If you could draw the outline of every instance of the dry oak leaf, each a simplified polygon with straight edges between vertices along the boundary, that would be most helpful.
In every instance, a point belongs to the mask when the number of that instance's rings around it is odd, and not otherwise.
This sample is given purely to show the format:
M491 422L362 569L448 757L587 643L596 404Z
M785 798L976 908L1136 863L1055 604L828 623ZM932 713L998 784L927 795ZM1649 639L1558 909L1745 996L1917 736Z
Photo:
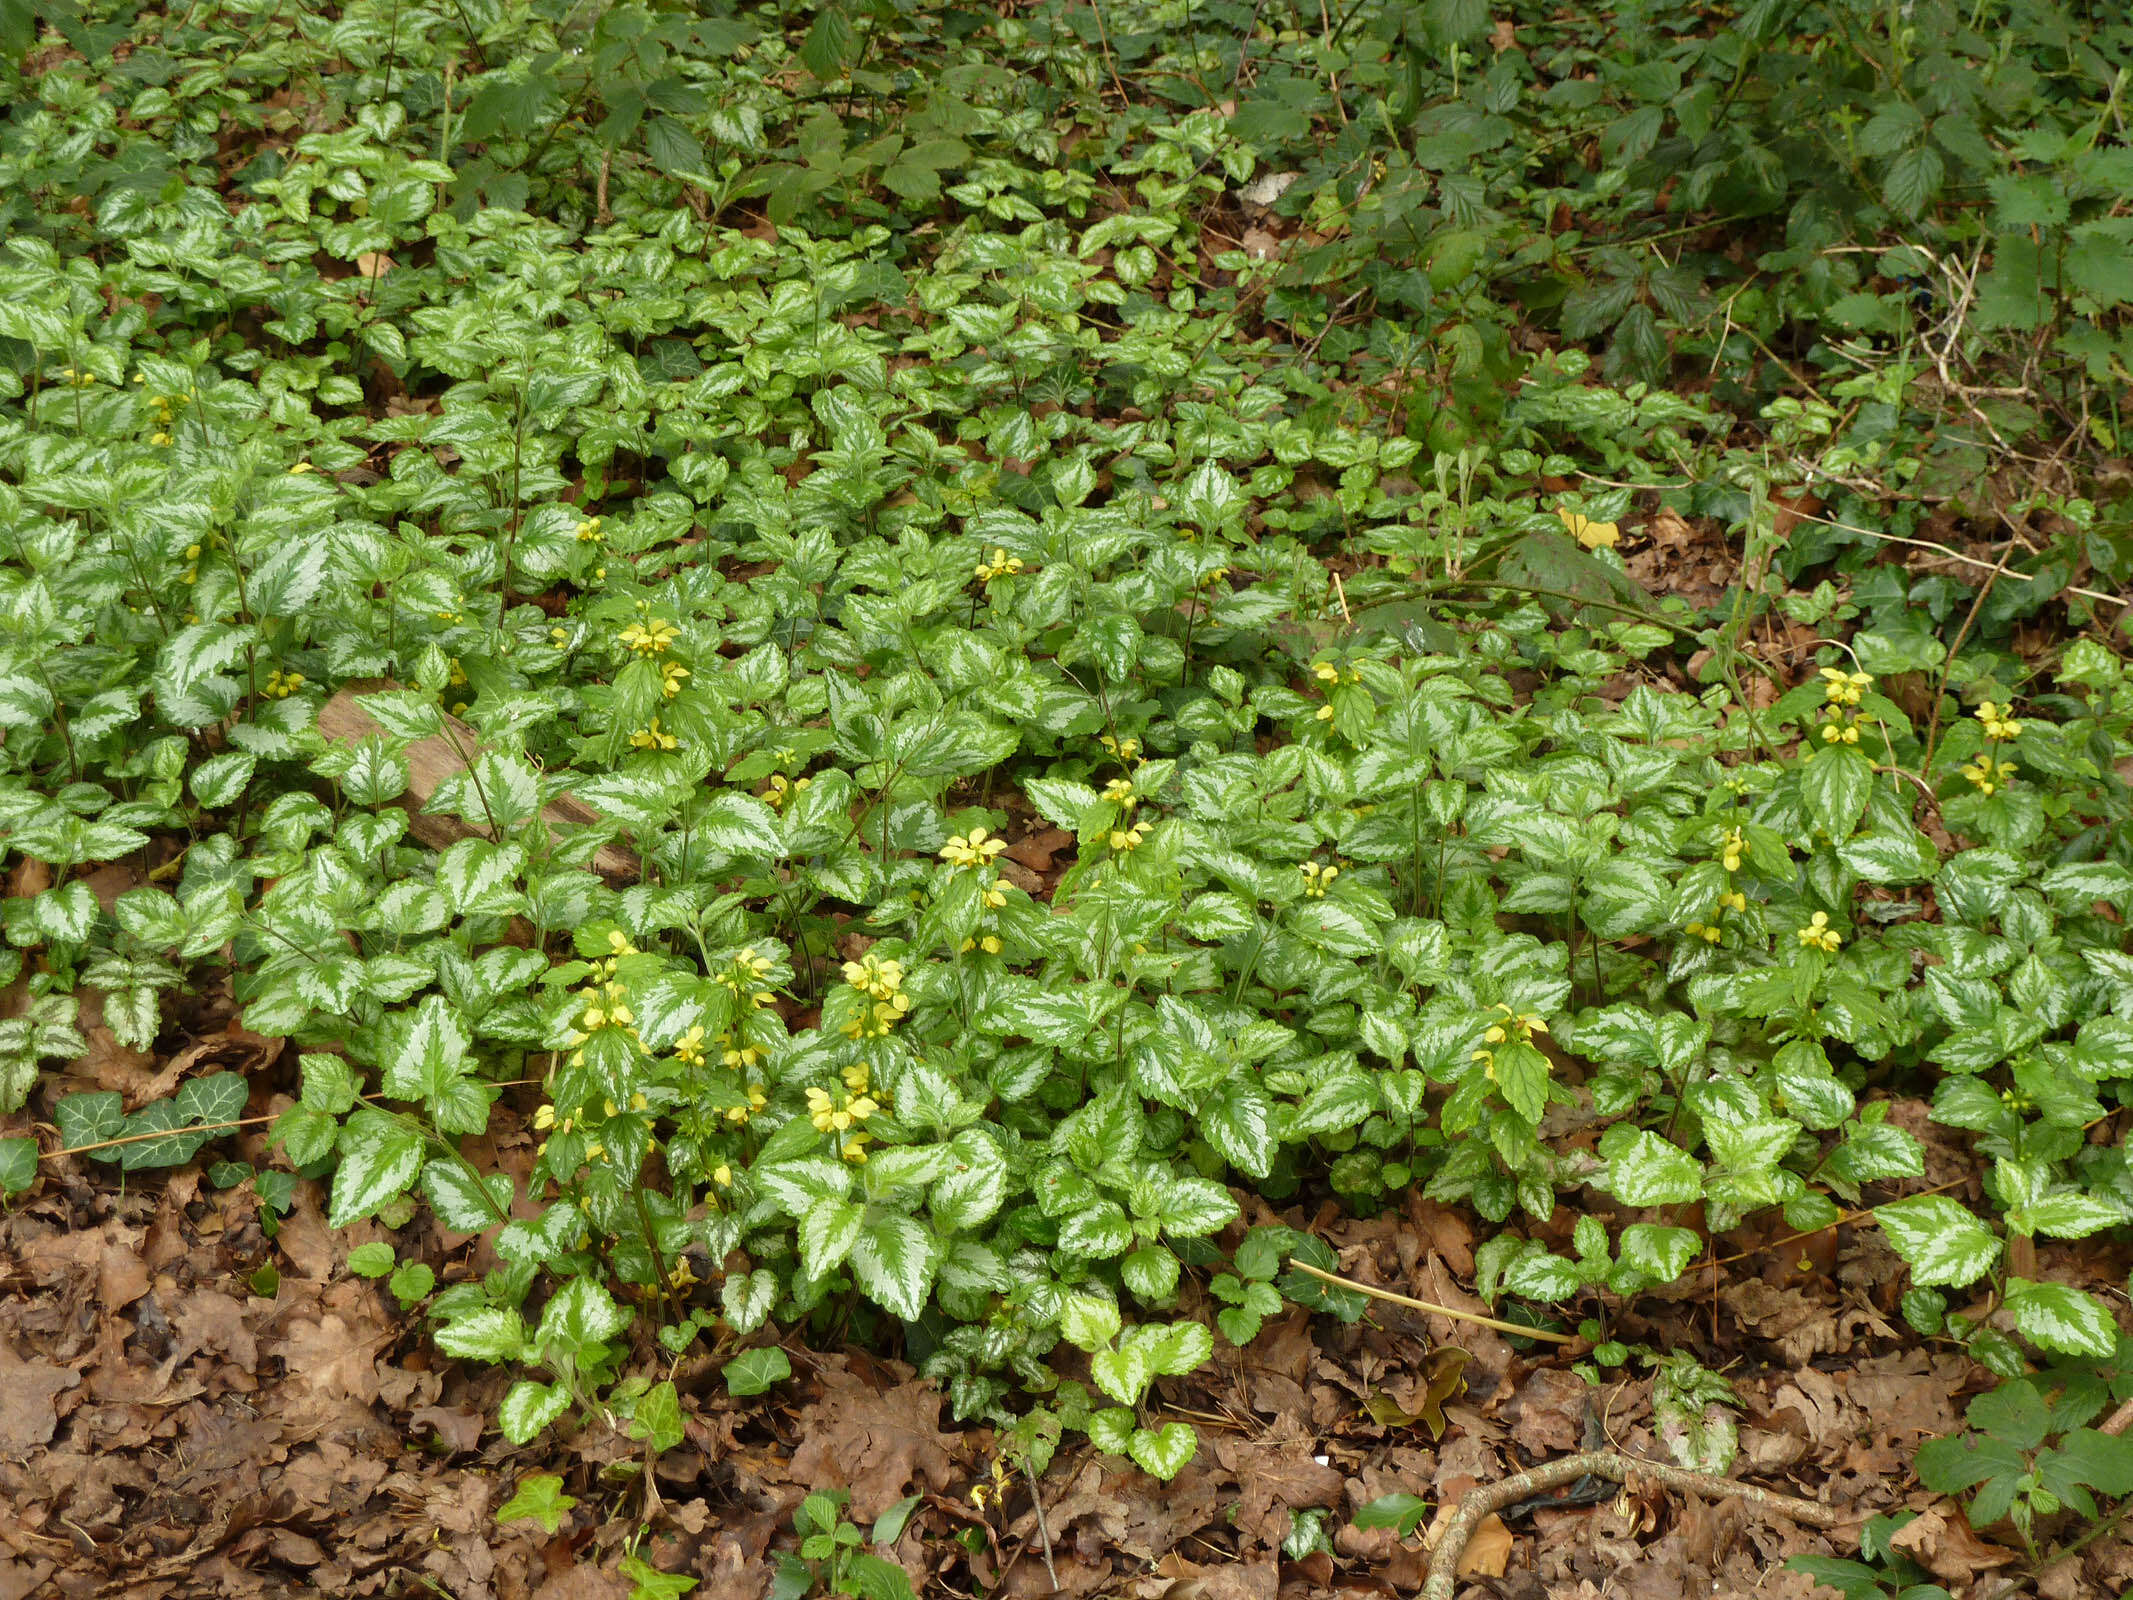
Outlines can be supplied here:
M56 1396L80 1383L80 1373L43 1362L21 1362L5 1344L0 1344L0 1456L20 1455L53 1439L57 1428Z
M802 1440L789 1469L795 1481L812 1486L842 1485L851 1491L850 1517L859 1524L871 1523L920 1481L938 1493L953 1483L953 1439L939 1430L942 1395L930 1382L914 1379L879 1393L848 1371L827 1365L822 1371L822 1397L801 1411L798 1422Z

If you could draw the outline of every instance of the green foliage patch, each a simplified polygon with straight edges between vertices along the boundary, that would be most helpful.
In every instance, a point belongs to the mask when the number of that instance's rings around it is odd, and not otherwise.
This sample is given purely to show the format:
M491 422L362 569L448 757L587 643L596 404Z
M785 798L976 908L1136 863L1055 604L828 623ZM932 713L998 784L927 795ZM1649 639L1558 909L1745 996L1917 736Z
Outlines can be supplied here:
M454 1357L514 1367L497 1423L513 1442L602 1404L655 1450L681 1438L675 1389L629 1375L640 1341L713 1345L738 1396L790 1376L766 1328L895 1341L1038 1474L1067 1429L1167 1479L1197 1444L1148 1400L1292 1303L1353 1318L1360 1300L1289 1268L1335 1264L1309 1235L1240 1223L1240 1194L1381 1208L1413 1189L1484 1218L1479 1291L1545 1317L1592 1314L1709 1264L1712 1236L1756 1219L1810 1232L1866 1210L1910 1270L1905 1317L2012 1378L2038 1353L2105 1358L2119 1333L2100 1300L2009 1267L2009 1239L2074 1240L2133 1223L2126 1152L2085 1135L2133 1098L2132 680L2073 578L2130 574L2124 490L2052 480L1992 509L2056 530L1988 586L1879 561L1982 463L2081 412L2080 450L2122 449L2125 271L2115 23L2047 36L2014 59L1966 22L1926 53L1928 0L1892 41L1879 8L1759 4L1721 27L1512 16L1500 50L1479 7L1363 5L1326 27L1228 5L1037 9L1017 18L884 6L727 14L498 2L416 16L363 0L332 17L216 4L176 18L93 7L0 21L15 109L0 130L0 848L19 865L0 969L25 1000L0 1026L0 1112L25 1106L46 1063L79 1055L84 995L120 1045L151 1049L218 985L299 1063L262 1196L326 1180L330 1220L494 1233L498 1270L447 1284L382 1244L356 1253ZM115 1093L59 1098L61 1137L129 1170L189 1161L247 1111L248 1085L221 1073L129 1113ZM1745 576L1712 608L1647 595L1616 547L1661 514L1726 528ZM831 1505L808 1504L797 1582L885 1593L889 1570ZM1927 1192L1918 1105L1978 1154L1986 1201ZM435 849L410 834L411 749L445 746L457 768L418 804L461 836ZM1831 634L1796 684L1745 648L1773 618ZM2047 662L2013 652L2010 629L2057 597L2070 628ZM1682 213L1737 223L1770 249L1745 271ZM1697 1420L1724 1385L1677 1361L1661 1384ZM522 1127L539 1143L522 1179L469 1152ZM377 732L329 739L318 713L353 688ZM1977 316L1924 307L1965 249ZM570 1497L529 1479L512 1511L555 1527ZM1956 376L2043 362L2019 400ZM1697 1423L1685 1447L1722 1469L1731 1425ZM33 1182L36 1148L0 1141L0 1181ZM2024 1505L2072 1480L2029 1454ZM1850 26L1868 43L1827 65L1811 46ZM1271 254L1227 230L1258 217L1284 230ZM1784 536L1806 488L1832 513Z

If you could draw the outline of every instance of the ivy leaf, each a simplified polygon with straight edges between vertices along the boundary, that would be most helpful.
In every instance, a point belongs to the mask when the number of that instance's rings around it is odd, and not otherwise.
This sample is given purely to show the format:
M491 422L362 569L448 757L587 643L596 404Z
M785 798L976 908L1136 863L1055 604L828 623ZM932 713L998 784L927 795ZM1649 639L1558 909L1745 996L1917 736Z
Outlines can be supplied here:
M563 1492L562 1477L550 1474L530 1474L520 1482L514 1494L495 1514L499 1526L517 1520L536 1520L550 1536L557 1533L571 1508L578 1503L577 1498Z
M722 1370L729 1393L737 1397L749 1397L766 1392L775 1384L791 1377L792 1371L789 1359L782 1348L772 1346L744 1351L730 1360Z

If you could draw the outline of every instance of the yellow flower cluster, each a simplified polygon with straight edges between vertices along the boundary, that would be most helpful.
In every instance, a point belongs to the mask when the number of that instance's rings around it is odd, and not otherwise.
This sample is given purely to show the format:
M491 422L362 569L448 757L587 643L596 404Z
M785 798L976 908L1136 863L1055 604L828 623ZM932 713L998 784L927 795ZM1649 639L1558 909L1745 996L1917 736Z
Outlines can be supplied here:
M1981 755L1977 761L1961 767L1960 772L1973 783L1982 794L1989 796L2012 781L2018 772L2017 764L2010 762L2000 762L1990 755Z
M654 656L666 652L678 636L679 629L666 619L655 618L646 623L631 623L618 635L618 641L629 650L643 656Z
M965 938L960 947L960 953L969 953L975 950L981 950L985 953L996 955L1001 954L1005 946L998 935L987 934L981 937Z
M1130 811L1139 804L1139 797L1131 779L1122 777L1109 780L1102 794L1102 798Z
M634 748L651 751L671 751L678 748L679 741L677 737L661 727L659 719L655 716L648 726L633 731L629 737L629 743Z
M1685 931L1692 937L1700 938L1709 943L1717 943L1721 936L1720 924L1726 911L1731 910L1741 912L1746 910L1747 902L1745 895L1735 890L1720 895L1707 923L1699 921L1691 921L1685 924Z
M1727 832L1722 841L1721 864L1728 873L1740 871L1745 845L1742 830L1732 829Z
M904 970L899 960L878 958L870 951L858 961L846 961L842 970L847 983L867 996L872 1003L844 1029L847 1036L854 1038L877 1038L885 1036L911 1009L911 998L902 992Z
M809 787L812 779L805 777L789 780L784 775L774 774L768 780L764 800L774 809L781 810L784 805L801 791Z
M2002 708L1990 701L1983 701L1979 705L1975 714L1978 721L1982 724L1987 740L1995 743L2012 741L2020 735L2021 725L2010 716L2012 707Z
M989 868L994 860L1007 848L1006 841L988 837L986 828L976 826L966 835L952 836L938 851L939 857L955 868Z
M1142 748L1140 740L1131 736L1121 739L1108 734L1100 737L1098 744L1122 763L1134 763L1140 755Z
M92 385L98 381L93 373L69 366L60 369L60 379L67 386L84 388Z
M683 681L692 675L689 669L677 662L669 661L661 666L661 686L664 697L670 700L676 698L680 693Z
M261 691L266 697L274 699L285 699L297 693L307 680L301 672L274 670L270 671Z
M1514 1035L1519 1042L1531 1044L1534 1033L1545 1034L1549 1032L1546 1022L1537 1014L1518 1014L1508 1004L1498 1003L1491 1011L1503 1013L1503 1020L1492 1024L1483 1035L1487 1044L1503 1044Z
M579 1027L589 1035L610 1026L626 1029L634 1035L634 1014L626 1002L626 989L619 983L608 981L595 988L589 987L580 996L589 1002L579 1019Z
M1340 869L1337 865L1306 862L1299 866L1305 880L1304 893L1307 898L1324 898L1330 884L1339 874Z
M752 945L743 948L737 955L732 968L717 975L715 980L725 986L738 998L745 997L757 1008L771 1006L774 997L766 981L776 965L771 958L759 952Z
M676 1040L672 1048L675 1059L683 1065L691 1068L703 1066L705 1059L706 1030L700 1025L693 1025Z
M1129 853L1137 849L1144 840L1150 828L1150 823L1138 822L1127 828L1110 832L1107 843L1114 852Z
M1848 672L1838 667L1826 667L1821 669L1820 675L1824 681L1825 704L1835 707L1855 707L1861 704L1864 693L1874 682L1873 676L1862 672Z
M1004 548L993 547L986 558L974 568L976 578L982 583L988 584L995 578L1022 572L1024 563L1018 558L1008 554Z
M603 518L597 516L580 520L575 526L575 537L579 543L598 543L602 537Z
M550 642L553 648L560 651L569 649L571 636L569 630L559 625L551 629Z
M1828 914L1820 911L1814 912L1808 924L1796 930L1802 948L1817 948L1830 953L1836 952L1842 945L1842 935L1831 926Z
M877 1102L865 1093L834 1097L820 1087L811 1087L806 1091L810 1120L818 1131L825 1133L845 1133L873 1116L880 1108Z
M1820 736L1824 744L1840 744L1855 745L1859 742L1860 732L1856 716L1850 716L1833 705L1830 709L1830 720L1821 727Z

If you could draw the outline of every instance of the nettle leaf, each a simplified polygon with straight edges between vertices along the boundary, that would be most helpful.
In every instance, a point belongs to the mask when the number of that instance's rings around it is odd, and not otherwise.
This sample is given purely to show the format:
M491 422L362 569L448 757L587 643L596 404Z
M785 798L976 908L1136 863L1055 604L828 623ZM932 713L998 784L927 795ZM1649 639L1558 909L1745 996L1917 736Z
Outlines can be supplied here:
M803 1266L811 1278L821 1279L842 1264L851 1254L858 1241L865 1218L864 1206L841 1200L819 1200L799 1217L798 1239Z
M1160 1481L1169 1481L1190 1464L1197 1452L1197 1435L1192 1426L1182 1422L1169 1422L1158 1430L1135 1428L1127 1443L1127 1452L1138 1466Z
M581 1360L620 1334L630 1325L631 1315L602 1284L584 1276L571 1278L545 1307L534 1341L545 1353L560 1352Z
M749 1273L729 1272L721 1286L721 1304L726 1320L738 1336L745 1337L763 1326L776 1302L779 1286L776 1273L771 1268L758 1268Z
M2092 1297L2067 1285L2010 1277L2005 1304L2019 1331L2038 1346L2058 1353L2102 1359L2110 1356L2118 1345L2117 1325L2106 1307Z
M338 1140L340 1162L335 1172L327 1221L329 1226L340 1229L374 1214L379 1207L407 1191L421 1171L425 1141L423 1134L404 1119L368 1107L356 1110L341 1128Z
M940 1243L920 1222L908 1216L888 1215L870 1221L860 1230L850 1252L855 1281L871 1298L908 1322L917 1319L924 1308L939 1260Z
M2002 1242L1972 1212L1948 1196L1919 1196L1881 1206L1873 1214L1892 1247L1911 1266L1914 1283L1922 1287L1963 1287L1984 1275L1999 1257Z
M786 852L776 813L752 796L720 790L696 813L691 829L701 837L708 848L729 857L780 859Z
M439 1326L432 1338L441 1351L452 1357L494 1363L519 1360L525 1349L526 1341L523 1321L516 1309L489 1306Z
M1800 770L1801 790L1811 818L1817 828L1839 842L1850 839L1865 809L1873 784L1872 758L1855 746L1838 745L1819 748Z
M1703 1196L1703 1169L1692 1156L1650 1130L1637 1129L1618 1137L1604 1138L1600 1150L1609 1163L1603 1186L1626 1205L1643 1206L1692 1203Z
M561 1383L549 1385L530 1380L522 1380L513 1384L499 1404L497 1418L499 1430L514 1445L525 1445L563 1414L569 1404L568 1387Z

